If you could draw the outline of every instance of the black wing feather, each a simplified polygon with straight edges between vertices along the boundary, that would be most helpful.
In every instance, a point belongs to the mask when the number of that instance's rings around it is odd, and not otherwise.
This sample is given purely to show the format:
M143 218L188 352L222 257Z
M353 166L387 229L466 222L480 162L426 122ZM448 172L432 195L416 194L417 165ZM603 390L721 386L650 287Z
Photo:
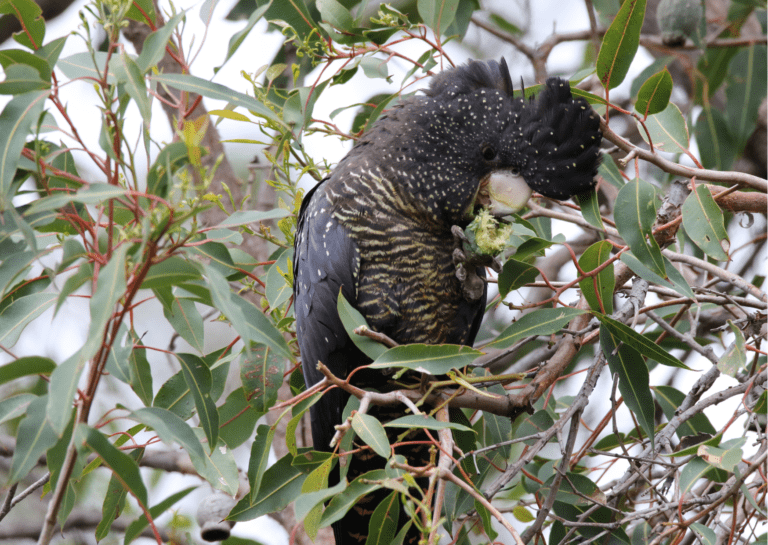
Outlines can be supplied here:
M357 247L344 227L338 224L331 216L331 207L325 194L324 180L306 195L299 214L294 261L294 276L295 314L304 375L307 384L315 384L324 378L317 368L317 363L322 362L337 376L345 378L348 372L349 361L365 362L365 357L348 337L338 315L337 303L340 290L353 305L355 300L355 281L354 264L357 258ZM335 432L334 426L341 422L342 411L348 396L337 388L326 393L311 409L313 443L318 450L330 450L329 444Z

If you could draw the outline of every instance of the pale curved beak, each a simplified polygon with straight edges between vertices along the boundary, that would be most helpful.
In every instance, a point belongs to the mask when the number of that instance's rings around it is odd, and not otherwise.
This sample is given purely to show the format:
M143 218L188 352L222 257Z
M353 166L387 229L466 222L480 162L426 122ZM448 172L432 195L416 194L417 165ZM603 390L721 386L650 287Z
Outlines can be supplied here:
M517 212L523 208L527 202L533 191L519 174L513 174L511 170L498 170L491 173L488 177L484 188L489 200L488 209L494 216L500 217L509 215Z

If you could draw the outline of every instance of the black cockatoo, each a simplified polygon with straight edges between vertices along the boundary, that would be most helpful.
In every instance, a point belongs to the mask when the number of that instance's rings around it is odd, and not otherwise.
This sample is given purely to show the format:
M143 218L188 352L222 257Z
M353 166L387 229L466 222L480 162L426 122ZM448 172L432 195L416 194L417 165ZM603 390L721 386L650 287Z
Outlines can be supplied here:
M322 361L335 375L345 379L351 370L371 362L349 339L336 310L339 291L365 317L370 327L401 343L446 343L472 345L479 328L486 300L484 288L478 297L466 297L453 256L456 242L452 226L466 227L479 207L486 207L496 216L508 215L522 208L533 190L554 199L564 199L593 188L601 139L598 116L583 99L573 98L567 80L549 78L534 101L513 96L513 85L504 59L499 63L473 61L435 76L425 94L405 99L382 115L327 178L307 193L301 208L295 245L294 286L296 326L306 383L309 387L323 378L316 365ZM327 450L349 396L335 387L311 408L312 436L316 450ZM378 500L374 497L364 508L353 508L334 528L337 544L364 544L368 531L368 519ZM353 376L360 387L386 390L387 376L368 371ZM368 456L377 460L351 461L347 479L385 464L382 458ZM484 268L477 267L477 274L484 278Z

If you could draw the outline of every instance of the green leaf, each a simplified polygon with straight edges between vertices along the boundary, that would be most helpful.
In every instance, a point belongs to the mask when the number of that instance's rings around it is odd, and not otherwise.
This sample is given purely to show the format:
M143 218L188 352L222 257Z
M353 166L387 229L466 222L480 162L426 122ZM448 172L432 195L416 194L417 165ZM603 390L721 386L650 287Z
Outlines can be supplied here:
M418 12L425 24L433 30L436 35L443 35L455 18L457 9L459 4L459 0L418 0L417 5Z
M33 293L14 300L0 312L0 345L9 348L13 347L16 343L25 327L53 305L57 297L55 293L41 292L43 293Z
M352 422L352 426L354 430L363 442L370 446L375 452L384 458L389 458L391 451L390 445L384 429L380 422L374 417L370 415L357 412L353 415Z
M6 486L13 484L26 477L38 462L40 457L57 442L58 438L56 433L46 418L47 396L40 396L29 403L26 415L19 425L15 447Z
M459 431L466 431L474 434L473 429L461 424L450 422L441 422L432 417L425 415L409 415L387 422L384 427L415 429L427 429L432 430L451 429Z
M130 56L124 52L114 55L110 63L112 72L113 72L119 84L123 84L123 88L134 101L140 112L146 131L149 127L151 118L151 104L147 92L146 84L143 74L144 72Z
M580 207L582 215L587 222L601 230L605 230L600 213L599 206L599 201L597 191L592 190L575 196L575 200Z
M277 400L279 389L283 382L283 356L263 345L256 345L251 348L250 354L242 354L240 362L240 376L243 386L248 393L249 405L262 414L268 412Z
M72 202L77 202L85 204L99 204L108 200L121 197L125 195L127 191L125 188L104 183L93 183L88 186L81 189L77 193L57 192L52 195L34 201L25 213L26 217L39 212L58 209Z
M554 425L554 421L550 413L545 410L538 410L533 414L524 418L518 427L516 427L515 434L524 437L541 433ZM531 445L535 444L536 439L525 440L525 444Z
M594 276L586 278L579 283L579 287L592 310L606 314L613 314L613 293L615 288L614 267L612 262ZM591 272L610 259L613 246L609 241L599 241L587 248L579 259L579 266L586 273Z
M724 224L723 214L708 188L702 184L697 184L696 189L686 199L682 207L682 219L686 234L699 248L716 261L725 261L729 259L728 252L730 245L727 231Z
M204 328L203 319L194 302L189 299L174 298L168 308L164 306L163 311L165 317L177 333L196 350L202 354L204 351Z
M147 193L165 198L167 195L172 184L172 176L177 170L188 163L190 150L185 142L179 141L168 144L160 150L151 167L147 176Z
M292 287L285 275L291 272L293 255L293 248L282 249L275 263L268 268L266 278L266 285L265 294L270 307L274 309L280 306L290 299L293 292Z
M14 64L5 68L5 79L0 84L0 94L5 95L18 95L29 92L50 88L50 83L42 80L39 71L31 66L24 64Z
M310 538L315 539L317 535L324 505L326 499L343 490L346 486L346 482L343 478L332 488L328 489L329 474L334 462L334 458L330 457L310 472L302 485L302 494L295 503L296 520L303 520L305 529Z
M718 370L731 377L735 377L739 372L745 368L747 361L745 342L743 332L728 319L728 324L734 336L734 341L721 356L717 363Z
M31 49L36 50L42 46L44 39L46 28L41 9L36 3L31 0L6 0L0 4L0 13L11 14L17 18L21 24L23 30L13 34L13 38L19 43Z
M164 382L155 396L153 406L171 411L183 420L189 419L194 414L194 400L184 378L183 373L180 371Z
M737 154L741 151L754 131L759 114L760 103L765 99L767 90L767 50L765 45L752 44L738 53L731 61L728 68L728 77L729 83L726 88L726 112L729 122L730 131L735 140Z
M49 358L38 356L28 356L19 358L0 367L0 384L6 383L21 377L33 375L50 375L57 365Z
M358 477L342 492L338 494L333 498L324 512L320 523L321 527L325 527L342 518L346 512L356 504L359 498L382 487L382 485L374 482L388 478L385 470L376 470L370 471Z
M88 340L84 346L82 356L85 360L89 360L99 348L104 337L104 329L112 318L117 304L124 295L126 288L126 264L127 244L123 244L115 249L106 266L102 268L97 279L96 288L91 297L89 305L91 318L88 333Z
M695 296L691 288L682 276L666 257L662 256L664 265L668 275L667 279L663 278L649 268L630 252L624 252L620 258L621 262L628 266L635 274L648 281L674 290L686 297L695 299Z
M355 334L353 330L359 327L369 327L363 315L347 301L340 288L337 304L338 314L347 333L357 347L365 354L373 360L375 360L387 351L386 346L373 340L371 338Z
M639 91L635 108L637 112L644 116L655 114L661 112L667 108L673 87L673 83L671 75L665 66L662 70L651 76L644 82Z
M627 243L635 256L647 267L662 278L667 276L659 246L653 236L652 229L656 214L656 195L654 187L645 181L637 178L623 186L616 197L614 214L616 218L622 218L617 223L617 228L621 236Z
M323 20L331 25L335 28L342 31L352 31L355 25L353 18L349 10L342 4L336 0L316 0L316 6Z
M300 39L311 43L321 37L317 32L314 21L308 9L307 0L301 1L291 0L273 1L264 15L267 20L284 22L296 32Z
M292 355L285 340L272 321L263 314L260 310L247 300L234 294L223 276L210 265L206 264L203 268L208 279L211 296L217 309L221 311L228 319L231 325L246 342L253 342L266 345L287 358L292 359Z
M444 374L452 369L459 369L473 362L483 352L464 346L447 344L439 345L412 344L398 346L388 350L376 359L369 367L374 368L386 368L401 367L435 375Z
M113 474L138 501L144 507L148 506L147 491L143 481L136 461L117 448L100 432L84 424L78 424L76 433L77 441L86 445L101 458L103 464L110 468Z
M102 506L102 518L95 531L96 540L100 541L109 535L113 521L120 516L124 507L128 491L119 480L116 475L112 475L109 482ZM138 463L143 456L145 448L137 448L126 453L129 457ZM115 446L119 446L116 442Z
M243 388L240 387L230 393L223 404L218 407L220 425L219 432L220 439L232 450L251 439L258 420L261 414L249 405Z
M685 399L685 394L674 388L669 386L655 386L653 389L655 394L654 397L659 404L667 419L670 420L675 416L678 409ZM676 433L680 439L686 436L695 436L702 432L714 436L717 432L704 413L698 413L685 421L677 428Z
M19 417L25 415L31 402L38 397L32 394L25 393L23 394L15 395L2 400L0 400L0 424L4 423Z
M720 448L705 444L699 446L696 453L703 458L706 462L715 467L726 471L732 473L737 470L737 466L740 462L744 454L742 447L747 439L743 437L736 440L736 442L729 441L730 444L722 443Z
M134 62L138 68L141 74L145 74L150 68L156 65L162 59L165 54L167 45L178 23L185 17L186 11L181 11L167 20L164 25L157 30L153 32L144 40L141 52Z
M503 349L511 346L523 338L534 335L549 335L557 332L564 327L574 318L586 312L585 310L570 308L546 308L536 310L524 315L514 323L509 326L493 341L486 346L490 348Z
M254 519L265 514L280 511L297 498L301 493L302 485L306 477L298 468L292 466L293 455L287 454L266 470L257 498L251 502L250 495L246 495L232 510L226 519L236 521L245 521Z
M23 279L34 263L38 258L37 253L32 251L22 251L20 252L13 252L3 256L2 264L0 262L0 301L14 287L17 282Z
M47 43L41 48L35 51L35 56L44 60L48 66L48 68L45 72L41 71L41 77L47 81L49 81L51 77L52 67L57 64L60 55L64 48L68 37L66 35L53 40Z
M167 286L176 285L200 279L202 277L198 269L188 262L190 261L178 256L173 256L151 266L141 285L141 289L153 289Z
M209 241L204 244L188 248L187 251L192 254L196 254L202 257L202 261L206 263L208 267L219 273L219 276L226 278L235 273L240 274L236 269L232 256L227 246L221 243L212 241Z
M217 489L221 490L226 494L232 496L236 496L239 485L239 471L233 453L220 438L210 454L199 460L192 459L196 471L212 486ZM204 432L199 428L193 430L200 444L204 439Z
M286 431L285 442L289 452L294 456L298 456L298 449L296 439L296 431L299 424L302 420L304 413L320 399L325 392L319 391L303 400L293 407L292 414L293 415L286 427ZM345 421L348 415L342 416L342 421ZM346 450L342 444L342 450Z
M215 227L218 228L227 228L270 220L283 218L291 215L287 210L280 208L276 208L268 211L247 210L235 211Z
M678 107L674 103L669 103L667 107L662 112L649 116L645 123L651 138L654 146L664 151L673 153L688 149L689 145L689 134L687 125ZM648 136L638 120L638 130L643 139L648 143Z
M145 405L151 405L153 398L153 386L151 368L146 356L146 350L141 340L132 330L129 334L129 351L127 360L129 383L132 389Z
M626 184L625 180L616 164L610 156L610 155L602 153L600 163L598 169L598 176L618 189L620 189Z
M83 347L69 358L57 366L51 375L47 411L47 418L58 435L62 435L71 417L73 403L79 380L87 360L81 356L84 349Z
M481 519L484 532L489 539L491 543L495 542L498 534L493 527L491 514L485 506L476 499L474 501L474 507Z
M652 526L647 521L643 521L637 524L633 530L631 540L631 545L645 545L651 542L655 536Z
M202 473L199 468L204 468L206 457L205 453L200 442L190 427L180 418L175 414L165 409L154 407L144 407L131 412L130 417L154 430L164 443L176 442L181 445L189 456L198 472Z
M257 500L262 481L269 457L271 447L275 432L275 429L265 425L259 425L251 448L251 452L249 460L248 479L250 486L250 498L253 503Z
M536 267L513 258L509 258L504 264L502 271L499 275L498 280L498 287L500 295L502 299L506 297L508 293L534 281L539 274L539 270Z
M669 65L674 62L675 57L671 56L663 56L656 58L638 74L635 77L632 82L630 89L630 96L635 97L637 96L643 84L654 75L665 69Z
M8 102L0 115L0 170L0 211L11 205L9 192L16 172L27 137L33 125L39 118L49 91L35 91L16 96Z
M386 59L381 59L374 57L365 57L360 61L359 65L363 70L364 74L369 78L374 79L374 78L387 79L389 75Z
M482 423L482 430L479 438L479 442L485 445L489 445L501 443L510 439L512 432L512 424L509 418L488 413L481 419ZM489 392L495 395L501 399L506 393L501 385L495 385L488 388ZM504 445L500 447L498 452L506 459L510 454L510 445Z
M693 522L690 526L691 530L698 536L701 541L702 545L716 545L717 541L717 537L715 531L707 527L702 524Z
M368 536L365 545L391 545L396 534L400 512L399 492L394 491L389 495L376 506L370 519Z
M211 385L211 373L208 367L201 358L193 354L178 353L177 358L181 365L182 371L195 403L199 420L211 450L215 447L218 439L218 413L215 403L210 397Z
M186 74L155 74L151 79L158 84L167 85L179 90L198 94L213 99L222 100L247 109L256 115L269 120L287 129L286 125L276 114L263 103L252 97L233 90L223 85Z
M692 459L685 465L680 473L680 491L681 495L687 494L698 480L704 477L707 472L713 467L701 458L697 456Z
M612 89L616 87L623 81L627 74L631 63L638 49L640 34L645 12L646 0L631 0L623 3L616 16L605 34L597 59L597 74L603 87L607 89Z
M15 65L20 66L25 66L34 68L39 76L38 79L44 82L50 82L51 74L51 64L45 57L40 55L40 51L33 53L20 49L5 49L0 51L0 62L7 75L7 70Z
M612 337L618 341L622 342L631 347L642 355L667 366L691 370L689 367L684 364L678 359L643 335L626 325L608 316L601 315L597 315L597 317L608 331L610 331Z
M724 171L730 169L736 156L737 147L730 132L729 125L721 111L706 104L696 121L695 130L696 141L699 149L699 155L704 168Z
M612 374L617 374L619 382L618 386L625 403L635 416L646 435L650 439L652 447L654 442L654 402L649 386L649 371L640 353L632 347L624 343L605 325L600 326L600 343Z
M60 60L56 65L65 75L71 79L86 78L92 78L100 81L103 75L99 72L106 69L107 83L114 84L116 80L114 74L105 66L109 57L106 52L97 52L92 55L88 52L77 53Z

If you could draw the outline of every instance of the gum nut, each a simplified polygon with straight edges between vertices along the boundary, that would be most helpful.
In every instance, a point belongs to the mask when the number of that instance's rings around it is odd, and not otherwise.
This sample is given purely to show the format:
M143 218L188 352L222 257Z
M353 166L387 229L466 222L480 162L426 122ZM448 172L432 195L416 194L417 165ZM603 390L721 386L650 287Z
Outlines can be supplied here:
M227 521L223 520L229 513L236 503L234 499L220 491L214 491L213 493L205 497L200 503L197 510L196 517L197 521L200 526L202 539L209 541L221 541L230 537L230 530L234 525L234 521Z

